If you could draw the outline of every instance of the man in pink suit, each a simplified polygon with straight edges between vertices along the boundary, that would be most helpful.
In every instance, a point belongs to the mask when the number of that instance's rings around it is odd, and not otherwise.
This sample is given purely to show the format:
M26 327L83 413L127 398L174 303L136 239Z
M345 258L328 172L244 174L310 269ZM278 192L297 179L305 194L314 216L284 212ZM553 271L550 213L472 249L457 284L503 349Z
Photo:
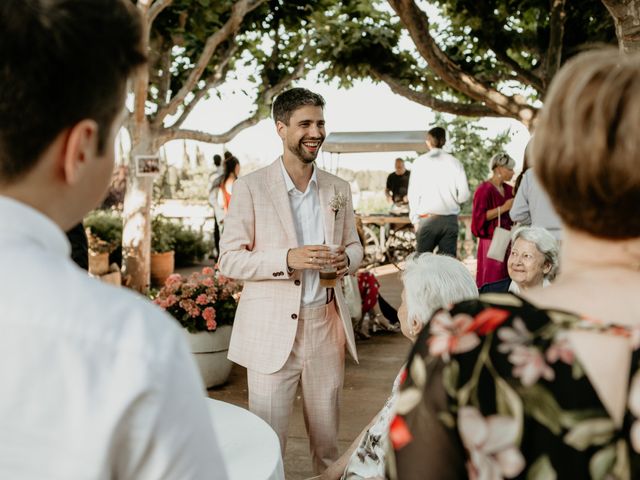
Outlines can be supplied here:
M356 232L349 183L317 168L314 163L325 136L324 101L321 96L302 88L294 88L279 95L272 108L278 134L283 142L283 155L270 165L236 181L221 243L220 271L229 277L244 281L244 288L236 314L229 354L231 360L247 368L250 410L268 422L278 434L283 454L285 450L289 419L298 383L302 386L305 423L309 437L314 470L319 473L338 458L337 438L339 419L339 403L344 374L345 345L356 362L357 357L350 315L340 288L327 289L320 286L318 271L326 264L335 264L339 277L356 271L362 259L363 251ZM341 245L336 256L329 251L328 244Z

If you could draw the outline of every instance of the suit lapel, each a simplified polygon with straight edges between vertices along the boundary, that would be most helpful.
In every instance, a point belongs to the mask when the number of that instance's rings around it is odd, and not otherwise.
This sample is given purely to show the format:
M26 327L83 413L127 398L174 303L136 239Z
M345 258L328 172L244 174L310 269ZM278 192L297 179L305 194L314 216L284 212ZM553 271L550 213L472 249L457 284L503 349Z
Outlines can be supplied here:
M270 179L268 188L269 188L271 198L275 209L287 236L291 247L298 247L298 241L287 189L282 173L280 163L280 158L271 165L269 172Z
M316 167L319 192L320 209L322 213L324 226L325 238L325 243L330 244L335 244L335 215L330 206L330 201L336 193L335 186L324 172Z

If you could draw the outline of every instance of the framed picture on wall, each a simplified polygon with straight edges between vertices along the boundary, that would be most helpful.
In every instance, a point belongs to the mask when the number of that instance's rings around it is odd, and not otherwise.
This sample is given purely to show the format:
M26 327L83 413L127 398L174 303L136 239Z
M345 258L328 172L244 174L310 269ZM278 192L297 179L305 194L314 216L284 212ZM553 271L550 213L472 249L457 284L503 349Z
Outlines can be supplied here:
M160 161L159 156L155 155L135 155L136 175L139 176L155 176L159 175L160 171Z

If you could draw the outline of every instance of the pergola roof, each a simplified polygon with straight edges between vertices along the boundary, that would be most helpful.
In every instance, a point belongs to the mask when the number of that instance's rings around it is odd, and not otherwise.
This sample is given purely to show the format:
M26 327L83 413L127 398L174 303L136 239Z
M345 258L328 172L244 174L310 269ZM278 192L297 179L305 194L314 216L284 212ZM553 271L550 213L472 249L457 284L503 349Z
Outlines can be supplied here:
M385 132L333 132L326 139L322 148L324 152L337 153L385 152L406 151L413 151L422 153L427 151L425 141L427 131L387 131Z

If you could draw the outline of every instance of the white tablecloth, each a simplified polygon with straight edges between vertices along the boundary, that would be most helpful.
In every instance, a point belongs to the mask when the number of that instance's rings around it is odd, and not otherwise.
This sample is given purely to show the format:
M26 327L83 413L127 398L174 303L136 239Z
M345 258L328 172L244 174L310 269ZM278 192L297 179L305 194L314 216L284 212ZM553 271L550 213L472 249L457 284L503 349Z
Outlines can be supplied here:
M213 424L226 466L230 480L284 480L284 471L278 437L269 425L260 418L247 410L225 402L209 399L209 408Z

